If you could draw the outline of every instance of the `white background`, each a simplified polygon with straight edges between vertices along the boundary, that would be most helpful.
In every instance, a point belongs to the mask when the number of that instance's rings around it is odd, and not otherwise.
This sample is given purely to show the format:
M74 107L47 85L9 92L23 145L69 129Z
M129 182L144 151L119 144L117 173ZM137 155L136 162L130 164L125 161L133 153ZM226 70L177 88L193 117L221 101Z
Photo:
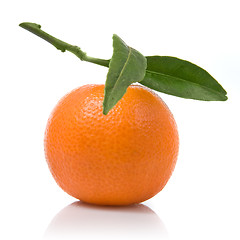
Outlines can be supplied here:
M169 239L174 240L207 239L240 239L240 160L239 153L240 143L239 112L240 40L239 27L240 19L238 1L205 0L197 1L150 0L146 1L110 1L104 0L72 1L50 0L44 1L12 0L0 2L1 49L0 54L1 63L0 68L0 144L1 148L0 175L0 239ZM203 102L183 99L159 93L174 114L179 129L180 141L180 151L177 165L172 177L162 192L141 205L122 208L95 207L82 204L62 191L53 180L45 161L43 147L43 137L46 123L51 110L62 96L76 87L90 83L104 83L107 71L104 67L82 62L70 53L62 53L43 40L20 28L18 24L25 21L42 24L42 29L65 41L79 46L91 56L109 59L112 53L112 34L116 33L130 45L146 55L166 55L178 57L192 62L204 68L214 76L228 92L229 101L223 102Z

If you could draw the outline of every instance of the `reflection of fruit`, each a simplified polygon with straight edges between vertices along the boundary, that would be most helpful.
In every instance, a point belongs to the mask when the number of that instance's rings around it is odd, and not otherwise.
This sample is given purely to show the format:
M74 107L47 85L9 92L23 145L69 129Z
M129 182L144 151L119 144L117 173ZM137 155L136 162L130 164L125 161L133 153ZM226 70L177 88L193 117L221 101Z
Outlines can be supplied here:
M178 135L175 122L171 113L163 101L151 91L139 86L130 86L124 96L112 110L106 115L102 115L102 105L104 94L104 85L86 85L75 90L63 97L53 111L48 122L45 134L45 153L49 167L56 181L62 189L77 199L90 203L106 205L124 205L141 202L150 198L159 192L166 184L175 166L178 152Z
M168 233L165 225L157 214L150 208L142 204L135 204L128 206L122 206L121 208L114 206L99 206L87 204L79 201L69 205L63 209L53 218L45 232L44 239L54 239L58 240L65 239L102 239L106 240L133 239L149 239L153 240L168 239Z

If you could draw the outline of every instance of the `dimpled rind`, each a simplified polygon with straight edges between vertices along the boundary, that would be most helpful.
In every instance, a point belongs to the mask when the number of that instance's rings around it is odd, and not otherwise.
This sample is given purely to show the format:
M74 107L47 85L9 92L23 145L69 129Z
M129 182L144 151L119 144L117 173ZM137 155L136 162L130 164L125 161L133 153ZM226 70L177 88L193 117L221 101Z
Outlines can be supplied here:
M138 85L133 85L128 88L125 95L107 115L103 115L102 106L104 95L104 85L85 85L74 90L61 99L51 114L46 127L44 144L47 163L54 178L60 187L73 197L89 203L105 205L124 205L142 202L157 194L165 186L171 175L176 163L179 145L178 131L173 116L168 108L158 95L146 88Z

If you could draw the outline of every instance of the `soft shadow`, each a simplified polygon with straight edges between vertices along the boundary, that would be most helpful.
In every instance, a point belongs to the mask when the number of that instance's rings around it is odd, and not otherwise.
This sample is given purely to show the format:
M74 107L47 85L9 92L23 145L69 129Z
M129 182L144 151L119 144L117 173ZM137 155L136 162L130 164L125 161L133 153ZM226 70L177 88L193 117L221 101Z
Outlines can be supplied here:
M78 201L69 205L59 212L53 219L45 232L44 239L69 239L67 240L76 239L118 239L167 239L167 230L157 214L148 207L142 204L120 207L113 207L89 205L80 201Z

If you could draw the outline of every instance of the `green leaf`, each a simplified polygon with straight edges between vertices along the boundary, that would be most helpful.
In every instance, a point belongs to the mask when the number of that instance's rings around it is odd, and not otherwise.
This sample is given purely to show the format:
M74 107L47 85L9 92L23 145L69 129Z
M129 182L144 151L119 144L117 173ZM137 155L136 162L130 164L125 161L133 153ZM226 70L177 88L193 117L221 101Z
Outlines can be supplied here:
M108 74L105 87L105 94L103 106L103 113L107 114L110 109L122 98L128 86L135 82L139 82L144 85L155 90L172 95L185 98L209 101L222 101L227 100L226 92L222 87L208 72L192 63L177 58L165 56L153 56L145 57L137 51L129 47L116 35L113 36L113 56L111 60L100 59L89 56L78 47L62 41L41 30L41 26L38 24L25 22L18 25L21 27L29 31L50 43L63 52L68 51L76 55L80 60L89 62L110 68ZM147 71L146 68L146 61L147 63Z
M121 38L116 35L113 35L113 55L110 61L109 65L109 69L105 85L105 91L103 105L103 114L107 114L117 103L121 99L125 93L129 85L133 84L132 83L141 81L144 77L147 65L147 61L145 57L140 53L134 49L126 45Z
M141 84L158 91L172 95L184 98L201 100L208 101L223 101L227 100L226 91L222 87L208 72L194 64L190 63L190 62L173 57L163 56L148 56L147 59L147 70L144 79L140 82Z

